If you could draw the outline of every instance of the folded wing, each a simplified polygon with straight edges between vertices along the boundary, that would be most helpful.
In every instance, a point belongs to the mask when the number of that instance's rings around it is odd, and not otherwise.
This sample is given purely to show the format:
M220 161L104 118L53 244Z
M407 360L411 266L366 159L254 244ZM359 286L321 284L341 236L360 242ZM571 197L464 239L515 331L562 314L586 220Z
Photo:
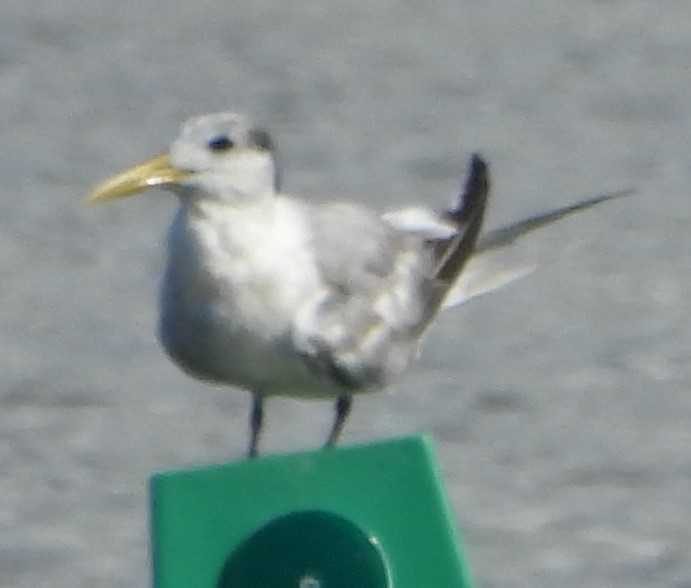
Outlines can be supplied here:
M440 219L426 218L423 212L412 212L381 218L360 207L347 204L331 205L313 209L310 217L316 261L324 286L311 300L306 301L294 324L293 340L295 347L311 369L326 376L348 390L355 391L381 387L406 367L415 352L422 333L440 308L446 295L471 257L479 236L486 208L489 184L486 163L478 156L473 156L464 191L457 208L448 212Z

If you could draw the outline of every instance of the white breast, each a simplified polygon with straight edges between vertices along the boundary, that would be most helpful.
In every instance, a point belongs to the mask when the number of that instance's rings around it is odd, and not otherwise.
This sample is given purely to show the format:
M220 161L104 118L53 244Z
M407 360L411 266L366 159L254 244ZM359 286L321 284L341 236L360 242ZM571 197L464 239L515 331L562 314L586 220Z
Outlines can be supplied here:
M211 202L182 205L170 231L170 254L161 293L160 337L167 351L183 368L197 376L253 390L261 389L268 393L330 396L337 393L330 383L315 379L294 351L291 339L293 321L305 301L315 296L321 286L309 244L309 232L301 205L281 197L237 207Z

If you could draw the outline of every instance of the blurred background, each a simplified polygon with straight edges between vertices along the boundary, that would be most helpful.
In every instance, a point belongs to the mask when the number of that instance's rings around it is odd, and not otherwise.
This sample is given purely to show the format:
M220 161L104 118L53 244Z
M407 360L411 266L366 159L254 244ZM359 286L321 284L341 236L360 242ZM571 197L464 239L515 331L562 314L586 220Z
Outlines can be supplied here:
M170 363L155 340L156 300L168 223L177 203L161 192L96 208L82 205L88 189L112 173L166 149L185 117L220 109L251 113L271 131L278 146L286 189L316 201L337 196L383 209L418 202L441 208L456 195L470 153L480 150L491 163L494 185L488 227L606 191L635 187L637 193L541 232L526 246L526 255L550 259L535 275L447 314L428 339L419 361L392 393L358 399L344 438L346 444L427 431L436 439L449 494L480 587L691 587L691 397L689 393L691 218L689 139L691 128L691 31L682 0L486 1L476 0L226 1L3 0L0 10L0 483L0 586L17 587L149 587L147 477L154 471L239 459L246 451L248 396L192 381ZM307 449L321 443L331 423L331 404L279 400L268 403L266 452Z

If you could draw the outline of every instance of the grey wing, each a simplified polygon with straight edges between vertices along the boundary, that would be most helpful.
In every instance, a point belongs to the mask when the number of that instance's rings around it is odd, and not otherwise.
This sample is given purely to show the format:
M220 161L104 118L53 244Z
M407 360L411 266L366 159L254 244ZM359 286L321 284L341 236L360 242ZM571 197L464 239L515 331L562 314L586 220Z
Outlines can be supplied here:
M576 213L584 211L601 203L631 195L635 192L631 189L627 189L600 195L582 200L570 205L538 214L512 224L493 231L483 236L480 240L477 247L477 253L481 254L492 250L509 246L525 235Z
M570 205L531 216L527 218L490 232L481 236L467 268L454 285L444 300L444 308L464 303L473 298L498 289L534 271L538 266L545 263L544 256L535 259L518 246L531 234L558 221L587 210L601 203L630 195L634 190L625 190L605 194L579 201Z
M455 228L449 236L430 240L415 231L400 230L364 209L352 205L342 204L315 209L312 215L313 246L317 256L317 264L324 286L314 299L306 302L294 327L294 343L310 367L352 390L383 386L407 366L415 352L422 333L438 311L445 297L472 254L482 226L488 193L488 176L486 164L479 156L474 156L459 206L439 219Z
M313 209L311 216L312 244L323 286L313 299L306 301L294 324L293 339L295 346L310 368L330 378L342 387L353 391L380 387L407 365L416 348L416 334L424 318L429 292L433 285L432 258L422 239L397 231L368 210L349 204L336 204Z

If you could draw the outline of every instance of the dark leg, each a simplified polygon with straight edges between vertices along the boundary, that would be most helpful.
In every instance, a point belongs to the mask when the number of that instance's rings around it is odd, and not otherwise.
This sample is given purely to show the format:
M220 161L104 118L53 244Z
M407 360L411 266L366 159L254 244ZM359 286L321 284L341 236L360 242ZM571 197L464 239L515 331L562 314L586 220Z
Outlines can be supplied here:
M351 411L353 401L351 395L342 395L337 398L335 405L335 418L332 429L326 443L327 447L335 446L339 438L345 423Z
M248 450L248 458L253 458L257 457L263 421L263 412L264 396L256 392L252 394L252 406L250 416L250 442Z

